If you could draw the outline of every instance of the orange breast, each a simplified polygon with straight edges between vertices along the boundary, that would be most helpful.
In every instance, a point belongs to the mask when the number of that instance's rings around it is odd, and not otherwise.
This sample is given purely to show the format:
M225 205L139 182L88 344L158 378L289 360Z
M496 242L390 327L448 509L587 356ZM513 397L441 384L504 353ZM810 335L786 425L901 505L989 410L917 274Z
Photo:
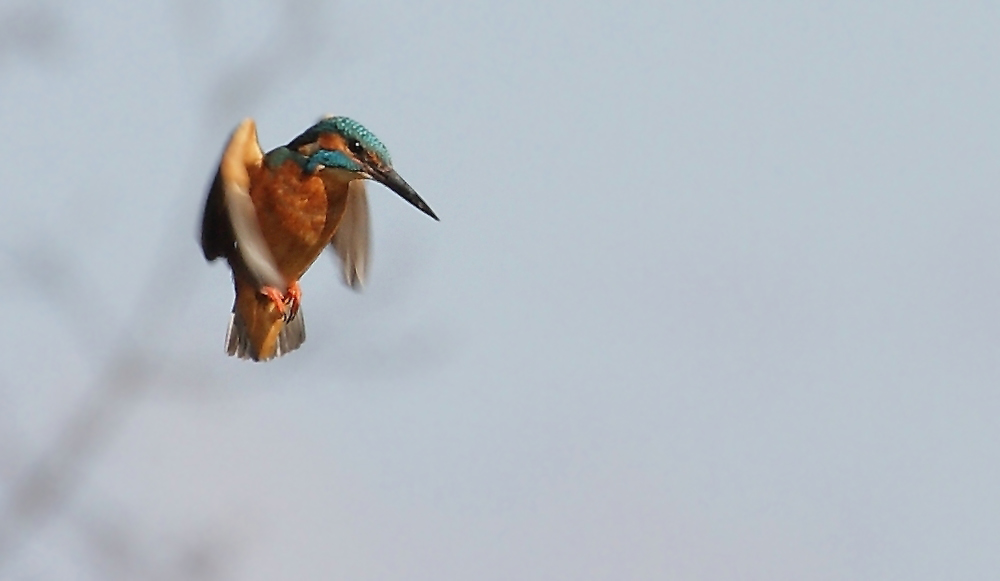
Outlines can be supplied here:
M264 236L283 275L291 281L299 279L329 243L344 213L346 201L347 183L341 188L324 183L319 177L304 174L298 165L289 161L273 171L263 166L251 172L251 185L250 192Z

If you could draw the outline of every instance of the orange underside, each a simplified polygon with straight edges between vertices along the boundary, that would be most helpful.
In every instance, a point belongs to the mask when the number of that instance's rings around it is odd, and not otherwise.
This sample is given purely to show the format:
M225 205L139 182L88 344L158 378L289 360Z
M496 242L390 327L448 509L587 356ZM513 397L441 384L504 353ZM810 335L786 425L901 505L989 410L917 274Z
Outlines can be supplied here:
M314 176L303 176L302 170L292 161L273 171L265 167L252 168L250 193L262 231L280 271L289 282L296 282L301 277L330 242L345 211L348 188L346 183L342 184ZM256 290L252 282L237 277L235 311L244 321L251 342L260 359L269 358L274 352L279 334L284 323L282 314L271 299Z

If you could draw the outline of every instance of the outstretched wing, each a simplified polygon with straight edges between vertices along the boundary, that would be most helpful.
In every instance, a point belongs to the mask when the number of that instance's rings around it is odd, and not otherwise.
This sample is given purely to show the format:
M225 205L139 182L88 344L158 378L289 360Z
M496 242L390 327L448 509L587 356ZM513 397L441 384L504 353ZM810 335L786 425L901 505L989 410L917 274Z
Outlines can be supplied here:
M359 179L349 183L345 211L331 242L331 246L340 260L345 283L358 291L364 285L370 256L370 222L369 209L364 181Z
M209 192L203 217L201 237L202 248L207 261L226 256L234 269L244 270L258 287L267 286L283 289L288 286L279 270L261 230L250 194L250 177L248 168L259 167L264 156L258 142L254 120L247 118L237 127L223 153L217 173Z

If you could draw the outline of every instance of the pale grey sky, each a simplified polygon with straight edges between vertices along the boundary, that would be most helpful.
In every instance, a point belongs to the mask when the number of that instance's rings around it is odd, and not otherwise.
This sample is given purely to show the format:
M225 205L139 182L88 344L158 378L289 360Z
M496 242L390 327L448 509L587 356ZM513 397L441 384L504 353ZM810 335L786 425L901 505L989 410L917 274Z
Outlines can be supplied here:
M0 576L16 579L193 578L183 555L204 550L211 579L650 579L735 580L986 579L1000 569L1000 208L999 9L987 3L829 2L253 2L184 0L150 3L102 0L85 3L0 1L0 31L37 30L0 45L0 240L8 332L0 337L0 500L73 415L111 381L142 386L138 396L115 405L67 500L0 560ZM302 282L309 339L299 352L258 366L225 357L222 347L232 297L227 268L204 263L194 235L207 183L229 131L245 116L255 117L265 149L285 142L326 112L359 119L390 148L397 168L443 219L436 224L380 186L372 186L375 255L369 288L359 296L344 288L331 258L321 258Z

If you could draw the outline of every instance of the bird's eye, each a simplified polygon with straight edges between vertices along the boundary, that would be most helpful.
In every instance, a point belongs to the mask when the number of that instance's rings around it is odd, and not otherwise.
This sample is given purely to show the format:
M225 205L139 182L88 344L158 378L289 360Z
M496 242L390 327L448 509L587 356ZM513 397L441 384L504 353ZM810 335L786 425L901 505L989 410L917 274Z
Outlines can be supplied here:
M356 155L360 156L363 153L364 149L358 140L351 140L348 144L349 150Z

